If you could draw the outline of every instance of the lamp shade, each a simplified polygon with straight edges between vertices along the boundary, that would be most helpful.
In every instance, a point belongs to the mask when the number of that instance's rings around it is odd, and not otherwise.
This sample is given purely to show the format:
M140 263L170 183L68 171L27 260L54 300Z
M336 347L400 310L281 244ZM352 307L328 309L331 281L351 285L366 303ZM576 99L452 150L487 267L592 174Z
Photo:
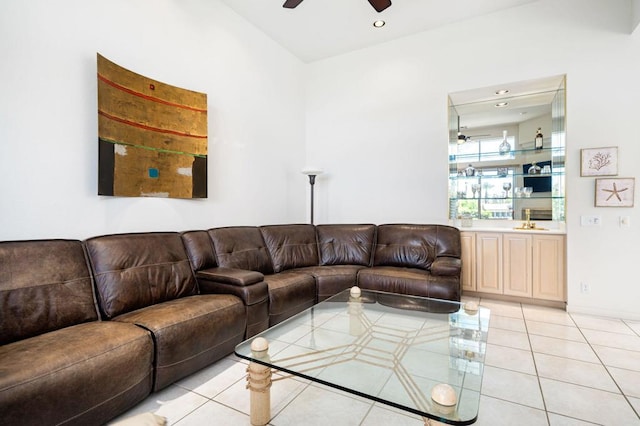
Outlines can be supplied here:
M306 175L318 175L323 173L323 171L319 169L315 168L306 168L302 170L302 173Z

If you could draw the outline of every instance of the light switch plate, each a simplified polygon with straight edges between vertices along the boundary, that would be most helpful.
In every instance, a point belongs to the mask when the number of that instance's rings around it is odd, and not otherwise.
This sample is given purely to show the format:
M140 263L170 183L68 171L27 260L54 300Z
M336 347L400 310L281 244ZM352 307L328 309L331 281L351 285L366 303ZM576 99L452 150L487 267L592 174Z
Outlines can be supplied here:
M619 226L623 228L630 228L630 217L628 216L620 216L619 219Z
M582 215L581 218L581 226L586 227L590 227L601 226L602 219L601 216L597 215Z

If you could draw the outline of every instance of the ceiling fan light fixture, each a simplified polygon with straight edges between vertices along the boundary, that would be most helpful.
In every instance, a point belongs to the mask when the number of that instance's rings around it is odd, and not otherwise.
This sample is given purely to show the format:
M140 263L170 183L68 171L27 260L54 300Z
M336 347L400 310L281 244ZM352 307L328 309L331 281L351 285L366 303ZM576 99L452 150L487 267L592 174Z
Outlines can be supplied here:
M381 28L386 25L386 22L383 20L377 20L373 22L373 26L376 28Z
M303 0L286 0L284 4L283 5L284 8L287 8L292 9L297 7Z
M368 0L372 7L379 13L392 5L391 0ZM285 0L283 7L290 9L296 8L303 0Z
M458 133L457 142L458 144L462 144L466 142L467 141L467 137L461 133L460 132Z

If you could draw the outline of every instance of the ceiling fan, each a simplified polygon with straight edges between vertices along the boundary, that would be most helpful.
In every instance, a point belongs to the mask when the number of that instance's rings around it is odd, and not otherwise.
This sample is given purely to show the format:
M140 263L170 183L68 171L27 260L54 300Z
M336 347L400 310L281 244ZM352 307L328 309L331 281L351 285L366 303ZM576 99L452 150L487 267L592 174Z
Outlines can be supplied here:
M458 144L462 144L471 141L473 138L474 140L486 138L492 135L488 134L470 135L465 135L460 132L458 132L457 142Z
M377 12L381 12L392 5L391 0L368 0L369 2ZM303 0L286 0L282 7L292 9L298 6Z
M458 123L458 128L457 143L459 144L463 144L469 141L473 138L478 139L491 136L490 134L469 135L465 135L461 132L460 119L459 115L457 119Z

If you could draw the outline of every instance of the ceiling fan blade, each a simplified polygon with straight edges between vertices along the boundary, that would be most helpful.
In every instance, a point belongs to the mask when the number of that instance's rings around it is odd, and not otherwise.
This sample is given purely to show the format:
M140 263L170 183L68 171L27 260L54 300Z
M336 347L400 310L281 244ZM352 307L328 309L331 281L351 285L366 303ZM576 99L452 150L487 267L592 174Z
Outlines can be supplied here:
M369 2L377 12L381 12L390 6L392 5L391 0L369 0Z
M291 8L291 9L296 7L304 0L286 0L284 4L283 5L284 8Z

